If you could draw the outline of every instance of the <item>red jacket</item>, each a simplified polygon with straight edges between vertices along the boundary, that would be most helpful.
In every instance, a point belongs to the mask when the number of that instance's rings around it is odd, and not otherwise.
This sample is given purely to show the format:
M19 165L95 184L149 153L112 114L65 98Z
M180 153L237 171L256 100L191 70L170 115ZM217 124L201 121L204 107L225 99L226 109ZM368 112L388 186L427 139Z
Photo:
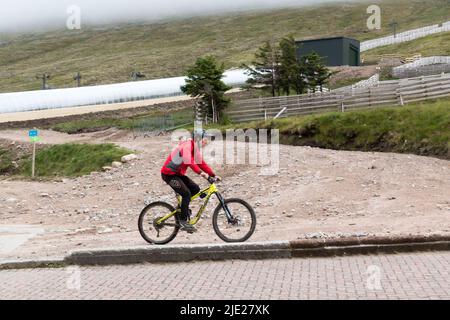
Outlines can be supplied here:
M167 175L186 175L186 170L190 167L195 173L200 174L202 171L213 177L216 176L212 170L204 161L201 154L200 150L195 146L195 142L192 140L188 140L180 143L171 153L164 164L161 170L161 173Z

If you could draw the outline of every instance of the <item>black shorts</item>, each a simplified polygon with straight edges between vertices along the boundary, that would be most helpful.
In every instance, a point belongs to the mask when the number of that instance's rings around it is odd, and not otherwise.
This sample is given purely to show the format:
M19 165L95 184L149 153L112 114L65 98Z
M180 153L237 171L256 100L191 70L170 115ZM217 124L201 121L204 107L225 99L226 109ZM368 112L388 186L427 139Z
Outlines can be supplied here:
M162 174L162 178L175 192L183 197L183 200L188 199L190 202L191 197L199 193L201 188L193 181L189 177L180 175L168 175Z

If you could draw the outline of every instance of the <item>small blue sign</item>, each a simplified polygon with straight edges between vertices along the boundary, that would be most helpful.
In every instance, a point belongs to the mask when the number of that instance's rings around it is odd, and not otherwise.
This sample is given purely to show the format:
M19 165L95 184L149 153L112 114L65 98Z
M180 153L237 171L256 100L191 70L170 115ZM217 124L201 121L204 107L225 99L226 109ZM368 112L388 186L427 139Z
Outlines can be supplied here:
M38 130L30 130L29 133L29 137L37 137L38 135Z

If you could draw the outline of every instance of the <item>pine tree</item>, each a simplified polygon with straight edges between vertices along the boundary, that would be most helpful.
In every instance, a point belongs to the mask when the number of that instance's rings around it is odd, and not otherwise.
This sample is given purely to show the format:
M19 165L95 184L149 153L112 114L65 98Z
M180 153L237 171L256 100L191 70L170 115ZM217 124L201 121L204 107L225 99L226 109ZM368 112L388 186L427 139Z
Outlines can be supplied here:
M317 69L316 80L317 85L320 87L320 91L323 92L323 86L327 83L329 79L334 73L329 70L324 64L320 64Z
M298 96L299 95L304 94L307 90L306 73L306 69L304 65L300 62L298 62L298 72L295 79L294 86L295 90Z
M298 60L297 49L297 45L295 40L293 36L289 36L282 39L280 43L281 54L280 81L281 85L286 95L290 94L291 89L294 89L297 94L303 94L306 88L305 73L305 66Z
M291 88L294 87L296 80L297 76L299 73L300 66L297 60L297 53L295 40L292 36L288 36L290 37L283 38L280 43L281 56L280 75L280 85L283 91L286 95L290 95Z
M208 114L212 116L214 122L218 122L222 111L227 107L230 102L229 98L225 96L225 92L231 89L231 87L227 86L222 80L225 69L223 64L219 65L215 58L211 56L205 56L207 57L197 59L196 63L187 70L186 75L187 76L186 85L181 87L181 89L184 93L196 98L201 98L208 109Z
M314 92L316 92L318 86L320 87L320 91L323 91L323 87L327 82L333 73L324 65L323 60L317 53L313 52L310 54L305 56L301 58L301 63L304 67L305 74L308 85L310 89Z
M274 97L280 94L280 49L268 40L263 46L259 48L255 56L255 60L252 62L252 66L244 65L243 67L247 69L249 77L248 83L250 87L261 86L265 89L268 89Z

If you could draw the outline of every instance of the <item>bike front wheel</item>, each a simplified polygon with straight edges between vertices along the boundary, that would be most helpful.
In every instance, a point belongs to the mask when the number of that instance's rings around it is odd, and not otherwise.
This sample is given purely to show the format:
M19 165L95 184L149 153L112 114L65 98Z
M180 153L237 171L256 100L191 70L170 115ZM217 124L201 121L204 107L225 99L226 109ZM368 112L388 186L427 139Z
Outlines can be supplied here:
M213 227L219 238L226 242L233 243L247 241L254 233L256 226L256 215L252 207L246 202L240 199L228 199L224 201L224 205L220 204L216 209L213 215ZM225 211L226 207L231 214L231 221Z
M171 242L176 237L179 230L179 225L177 215L174 215L162 223L158 224L157 221L175 211L175 209L169 204L162 202L155 202L144 208L139 217L138 226L141 236L150 244L162 245Z

